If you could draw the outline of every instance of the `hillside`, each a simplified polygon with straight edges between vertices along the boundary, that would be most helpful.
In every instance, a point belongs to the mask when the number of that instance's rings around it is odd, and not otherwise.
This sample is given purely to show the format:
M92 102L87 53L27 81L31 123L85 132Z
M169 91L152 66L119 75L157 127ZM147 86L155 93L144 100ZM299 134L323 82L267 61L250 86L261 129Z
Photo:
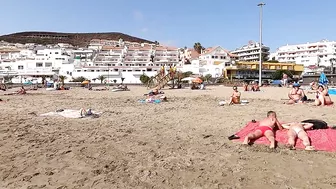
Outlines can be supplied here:
M19 32L21 33L16 33L0 36L0 41L2 40L7 42L14 43L21 43L23 44L28 43L47 44L68 43L73 45L82 47L87 46L92 39L119 40L121 37L124 41L137 42L141 43L145 42L150 43L154 42L147 40L128 35L121 33L116 32L102 33L69 33L47 32Z

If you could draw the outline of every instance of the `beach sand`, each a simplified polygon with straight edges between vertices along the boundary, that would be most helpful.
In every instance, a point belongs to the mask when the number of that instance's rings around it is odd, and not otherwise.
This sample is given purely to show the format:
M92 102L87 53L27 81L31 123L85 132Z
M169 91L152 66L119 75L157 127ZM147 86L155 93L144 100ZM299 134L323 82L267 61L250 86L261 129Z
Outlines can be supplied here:
M263 145L244 146L236 142L229 141L227 137L238 131L253 119L259 120L265 117L268 110L276 111L281 122L298 121L312 118L323 119L331 125L336 124L335 107L315 107L308 105L284 105L282 99L287 97L288 88L263 88L261 93L242 92L242 99L248 99L250 104L243 106L218 106L219 100L227 100L231 92L231 88L221 86L211 87L203 91L194 91L187 89L164 90L169 101L161 104L143 104L138 102L148 90L144 87L130 87L131 91L122 92L94 91L78 88L67 91L46 91L42 89L35 91L28 91L29 95L19 96L3 96L4 92L0 92L0 98L6 102L0 102L0 188L54 188L58 189L73 188L97 188L101 189L122 188L175 188L197 189L204 188L314 188L336 188L336 169L335 153L322 152L290 151L281 146L274 151ZM73 119L58 117L41 117L37 115L60 109L79 109L88 108L104 112L100 118ZM308 97L313 98L312 93Z

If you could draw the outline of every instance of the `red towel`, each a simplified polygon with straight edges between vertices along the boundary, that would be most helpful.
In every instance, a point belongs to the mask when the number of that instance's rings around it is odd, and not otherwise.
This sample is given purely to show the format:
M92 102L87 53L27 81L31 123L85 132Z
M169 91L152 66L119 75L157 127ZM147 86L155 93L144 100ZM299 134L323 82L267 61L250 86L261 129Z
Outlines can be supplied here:
M336 150L336 130L330 128L328 129L310 130L306 131L311 140L311 145L315 147L316 150L335 152ZM241 138L239 140L243 141L246 135L255 130L255 128L259 126L259 122L255 123L250 122L241 130L236 134ZM282 129L284 130L279 130L275 132L276 140L278 143L287 144L287 129ZM262 137L255 141L256 144L262 144L269 145L269 141L264 137ZM304 145L303 145L301 140L297 138L296 147L296 148L303 149L304 149Z

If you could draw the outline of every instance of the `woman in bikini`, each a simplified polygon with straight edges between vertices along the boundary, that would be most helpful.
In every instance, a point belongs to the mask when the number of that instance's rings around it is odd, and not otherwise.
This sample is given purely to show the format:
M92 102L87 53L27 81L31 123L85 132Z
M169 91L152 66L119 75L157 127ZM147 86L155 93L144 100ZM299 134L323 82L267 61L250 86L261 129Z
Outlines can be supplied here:
M238 91L237 86L234 86L233 88L233 92L231 96L229 101L229 105L236 104L240 104L240 101L241 93Z
M293 90L292 88L288 95L289 99L288 103L287 104L303 103L308 100L307 97L302 89L300 89L300 84L297 83L293 84Z
M310 140L305 130L311 129L313 126L313 124L311 123L303 123L293 122L295 123L282 124L283 127L288 128L288 133L287 131L288 138L288 142L287 147L292 150L295 150L295 142L296 138L297 138L301 139L305 147L305 150L309 150L310 151L315 149L313 148L315 147L311 146Z
M319 85L317 91L315 102L315 105L318 106L330 105L333 104L333 103L328 93L328 88L323 86L324 85Z

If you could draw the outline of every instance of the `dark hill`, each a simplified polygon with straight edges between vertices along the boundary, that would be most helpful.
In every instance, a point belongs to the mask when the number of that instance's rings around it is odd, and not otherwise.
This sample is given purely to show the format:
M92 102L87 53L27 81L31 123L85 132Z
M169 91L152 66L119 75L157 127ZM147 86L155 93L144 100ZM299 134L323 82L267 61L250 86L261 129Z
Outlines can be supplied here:
M2 40L11 43L19 43L23 44L27 43L48 44L67 43L71 44L75 46L83 47L87 46L92 39L119 40L121 38L125 41L144 43L154 43L154 42L147 40L135 37L121 33L116 32L102 33L69 33L47 32L22 32L18 33L15 33L7 35L0 36L0 41Z

